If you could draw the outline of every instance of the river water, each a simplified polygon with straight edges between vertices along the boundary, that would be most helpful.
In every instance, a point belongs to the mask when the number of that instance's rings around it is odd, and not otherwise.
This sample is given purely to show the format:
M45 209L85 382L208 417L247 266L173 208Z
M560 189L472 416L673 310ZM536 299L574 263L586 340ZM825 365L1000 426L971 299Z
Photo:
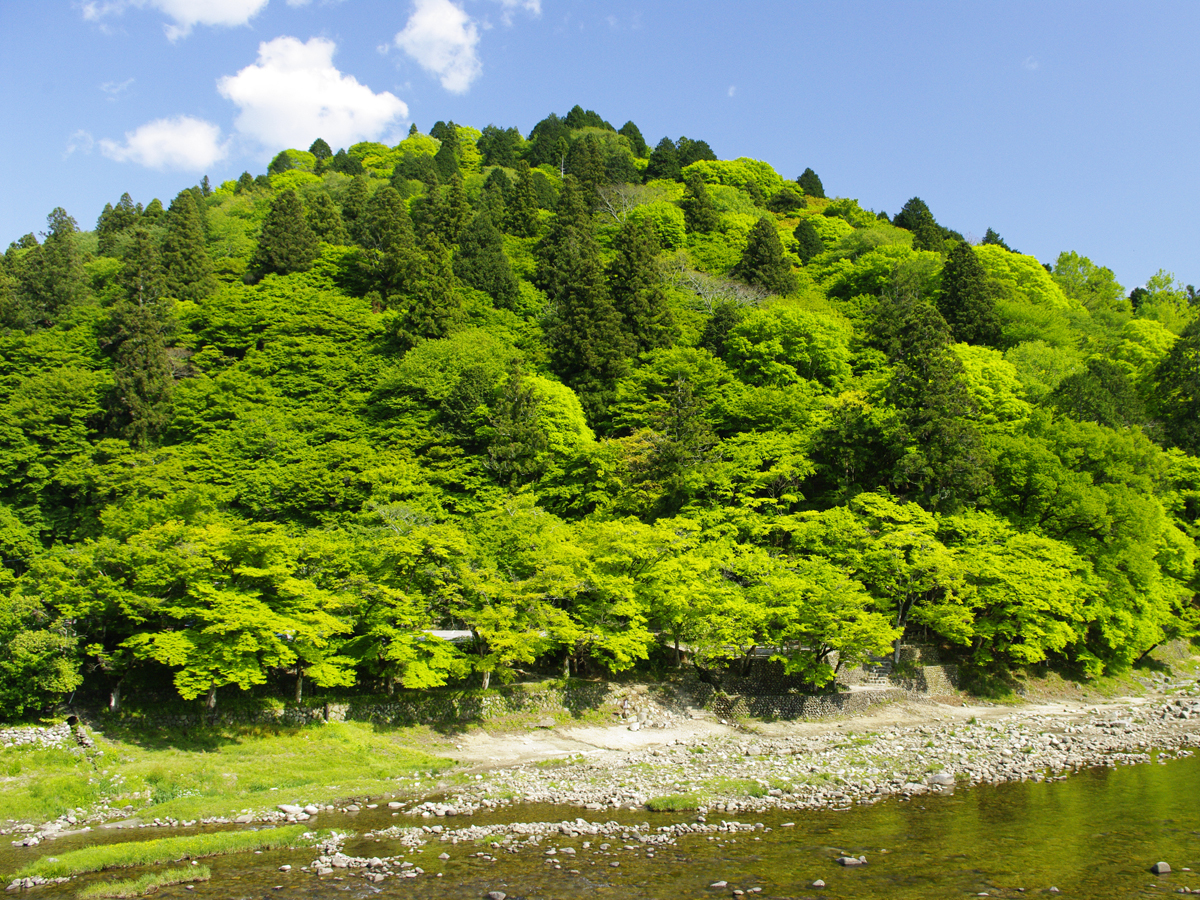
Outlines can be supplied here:
M1014 897L1036 895L1105 900L1174 894L1181 888L1200 890L1200 756L1166 763L1087 770L1057 783L1021 783L979 787L902 802L892 800L842 811L775 813L740 819L765 826L752 833L681 836L675 845L648 850L646 845L609 837L575 838L551 837L517 854L467 842L452 846L434 841L405 857L427 872L422 877L369 884L346 869L322 878L296 870L313 859L312 849L209 860L214 879L189 891L179 885L161 890L158 897L281 898L478 898L495 889L522 900L730 897L735 889L747 891L746 898L838 898L908 900L973 896ZM526 805L471 817L470 823L575 820L581 809ZM7 873L34 858L96 842L96 832L24 850L0 849L0 869ZM356 815L323 816L318 826L362 831L415 821L380 809ZM585 818L654 827L690 819L684 814L588 813ZM359 856L390 856L406 852L399 842L349 839L344 852ZM69 886L34 888L32 895L47 898L70 897L83 884L131 875L110 873L78 879ZM165 837L163 828L101 833L106 841ZM867 857L867 865L846 869L834 861L841 854ZM1172 864L1172 875L1152 876L1149 868L1160 859ZM447 828L466 826L468 819L436 819ZM547 857L547 848L576 850ZM277 871L285 863L296 867L289 874Z

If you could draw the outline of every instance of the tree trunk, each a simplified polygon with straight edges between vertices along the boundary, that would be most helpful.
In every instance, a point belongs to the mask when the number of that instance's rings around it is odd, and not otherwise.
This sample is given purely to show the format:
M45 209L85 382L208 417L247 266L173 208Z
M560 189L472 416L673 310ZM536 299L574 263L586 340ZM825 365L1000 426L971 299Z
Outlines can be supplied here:
M563 664L563 670L562 672L563 678L570 678L570 664L571 654L568 652L564 653Z
M303 670L297 666L297 673L295 689L295 701L298 705L302 701L304 677Z
M489 688L491 672L488 670L486 670L481 673L482 675L482 689L486 690Z
M110 699L109 706L110 712L116 713L120 711L121 691L121 683L119 680L112 688L110 692Z
M212 683L208 692L206 700L206 708L209 710L215 710L216 706L217 687L216 683Z
M682 664L680 650L680 643L677 635L674 640L674 664L677 669L681 668Z
M386 678L386 689L389 697L394 696L395 690L395 677L390 674Z

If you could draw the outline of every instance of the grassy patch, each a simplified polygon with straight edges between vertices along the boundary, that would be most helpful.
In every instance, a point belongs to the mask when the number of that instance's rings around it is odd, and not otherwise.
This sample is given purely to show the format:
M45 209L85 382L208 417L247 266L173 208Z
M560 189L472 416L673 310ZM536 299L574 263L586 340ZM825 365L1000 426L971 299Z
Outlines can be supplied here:
M172 869L157 873L150 873L135 879L91 885L78 892L77 897L81 900L124 900L142 896L155 892L162 887L183 883L208 881L211 877L211 871L205 866L193 866L184 868Z
M647 809L658 812L668 812L685 811L697 809L701 804L700 797L693 793L675 793L652 798L644 803Z
M81 755L66 751L13 748L0 757L0 802L6 818L43 822L79 807L88 810L105 803L116 808L131 806L131 812L183 819L232 814L244 809L262 809L289 802L326 803L345 797L401 792L400 778L420 773L424 777L447 770L454 763L415 748L429 742L421 729L379 728L365 723L338 723L302 728L275 726L233 726L221 728L158 729L139 724L106 727L97 737L100 771L95 771Z
M243 852L280 849L296 844L307 830L303 824L257 831L229 831L89 847L52 857L47 856L37 860L16 873L17 878L36 876L47 878L71 877L86 873L145 865L162 865L182 859L192 859Z
M704 788L707 793L717 797L764 797L768 789L755 780L738 778L718 777L704 782Z

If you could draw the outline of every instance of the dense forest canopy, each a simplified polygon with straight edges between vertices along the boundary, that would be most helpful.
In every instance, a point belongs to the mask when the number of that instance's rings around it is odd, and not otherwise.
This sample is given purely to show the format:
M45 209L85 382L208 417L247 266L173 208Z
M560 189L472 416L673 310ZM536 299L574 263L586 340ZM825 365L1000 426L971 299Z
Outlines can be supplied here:
M1164 272L1130 293L1101 265L1070 251L1048 266L1011 249L994 230L972 245L915 197L892 217L827 192L812 168L790 180L757 159L718 160L704 140L665 137L652 146L632 121L619 128L578 106L531 129L437 124L398 143L282 150L264 174L184 189L166 204L120 196L88 232L62 208L0 257L0 704L8 717L38 711L74 690L118 704L122 694L215 698L228 685L301 697L306 687L376 690L487 683L525 670L594 675L673 662L681 644L709 663L768 647L794 673L821 687L843 666L911 640L930 642L977 673L1049 664L1081 677L1127 667L1165 640L1196 637L1200 624L1196 565L1200 510L1200 327L1195 292ZM468 631L473 639L451 644L435 631Z

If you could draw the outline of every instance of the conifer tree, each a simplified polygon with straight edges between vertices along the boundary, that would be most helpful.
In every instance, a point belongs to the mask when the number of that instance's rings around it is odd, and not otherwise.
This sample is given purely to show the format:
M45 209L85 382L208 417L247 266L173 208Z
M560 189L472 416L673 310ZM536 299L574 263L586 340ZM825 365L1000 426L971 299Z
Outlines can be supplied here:
M441 144L433 158L441 182L449 182L459 171L459 140L456 126L451 122L441 134L436 136L441 138Z
M539 395L523 376L519 367L514 366L497 397L493 402L485 434L487 449L487 458L484 465L500 483L512 488L534 481L545 473L550 448L548 439L539 415L541 403Z
M956 242L948 255L942 272L941 289L937 302L938 309L949 326L955 341L997 347L1001 338L1001 322L995 308L995 300L984 269L972 247L965 242Z
M717 226L719 218L703 179L697 172L692 172L687 175L684 196L680 202L685 218L685 225L688 231L704 233L712 231Z
M289 189L276 197L264 222L257 247L250 263L251 272L258 278L268 274L286 275L295 272L307 271L320 253L318 240L307 222L303 205L295 191Z
M235 193L239 194L251 191L255 188L255 181L253 176L248 171L244 171L239 177L236 182Z
M927 205L918 197L912 197L893 219L893 225L913 232L913 249L924 250L940 250L944 239L943 230L937 223Z
M435 223L435 229L441 242L447 246L451 246L457 243L462 231L472 218L472 210L466 195L463 180L460 173L456 170L451 177L447 186L444 205L440 211L440 217Z
M824 251L824 245L815 227L808 218L802 218L794 230L793 234L798 244L797 254L803 263L807 264L810 260Z
M307 220L310 228L319 240L336 245L344 245L350 242L340 211L328 194L323 191L317 191L310 199L307 214Z
M775 293L786 295L796 290L797 280L785 255L773 217L763 216L750 232L748 243L740 261L731 273L750 284L760 286Z
M461 304L455 284L450 251L431 234L421 250L403 256L409 264L404 276L402 293L388 303L397 312L390 326L390 332L394 340L403 348L410 348L423 339L436 339L446 336L457 319Z
M597 189L606 182L604 159L597 140L593 135L586 135L572 142L568 151L565 164L566 172L574 176L584 190L589 207L594 206Z
M625 123L618 132L620 134L626 137L629 142L630 148L636 157L646 159L649 153L649 148L640 130L632 120Z
M702 332L699 346L706 349L716 357L724 360L727 350L727 342L729 334L745 317L745 309L733 300L721 300L715 304Z
M608 268L608 282L614 306L621 315L631 348L634 353L670 346L674 343L677 331L656 263L660 245L656 229L649 220L626 220L616 238L617 254Z
M60 314L82 302L88 294L82 254L77 245L78 228L75 220L60 207L53 210L47 217L49 230L42 245L34 241L17 269L17 296L19 302L27 312L29 323L48 325L53 323Z
M97 222L96 231L98 239L98 254L104 256L113 256L117 246L119 237L129 230L139 219L142 211L133 201L129 193L124 193L115 207L109 204L106 205Z
M364 218L370 193L369 180L365 175L359 175L353 179L342 198L341 213L344 225L351 240L361 245L363 237L362 230L365 224Z
M112 423L133 446L141 448L154 443L168 422L173 384L173 370L167 347L175 326L170 298L165 293L166 283L155 241L145 226L139 224L132 229L128 248L119 274L122 296L113 306L102 329L101 344L114 360L114 386L109 404Z
M817 175L812 168L806 168L802 174L797 180L797 183L803 191L806 196L818 198L825 198L825 194L821 180Z
M1003 239L995 230L989 227L980 243L986 245L995 245L1011 252L1015 252Z
M172 202L167 212L166 230L161 251L161 262L165 278L166 295L181 301L199 301L211 294L216 287L211 261L206 248L202 224L193 195L189 189L180 192Z
M462 233L453 264L455 275L466 284L490 295L497 306L511 308L515 307L518 297L518 285L503 247L503 240L486 210L481 210Z
M658 179L671 180L680 180L682 167L681 167L678 153L675 143L665 136L658 144L650 155L646 173L646 180Z
M505 221L508 198L512 190L512 183L505 172L504 168L497 166L491 170L484 183L481 194L481 205L486 209L493 223L501 223Z
M717 157L707 142L703 140L694 140L682 135L675 144L679 163L681 170L694 162L703 160L716 161Z
M360 269L368 284L368 290L378 291L383 305L390 305L392 295L399 291L414 277L413 272L423 264L419 257L411 220L406 205L396 190L388 184L377 190L368 203L362 219L361 240L363 251L359 256Z
M546 292L551 310L546 326L546 339L550 349L551 367L565 382L576 389L592 420L597 421L604 416L616 381L626 370L626 358L630 348L622 327L621 317L609 296L600 255L583 195L574 178L569 177L564 183L550 231L538 247L538 285Z
M334 155L328 143L321 138L317 138L310 146L308 152L312 153L318 162L324 161L329 159Z
M537 200L533 182L531 167L528 162L522 160L518 165L518 178L508 201L505 224L509 232L520 237L533 237L537 235L540 223Z
M1154 375L1158 390L1155 396L1157 411L1168 440L1192 456L1200 456L1200 318L1193 318L1155 370Z

